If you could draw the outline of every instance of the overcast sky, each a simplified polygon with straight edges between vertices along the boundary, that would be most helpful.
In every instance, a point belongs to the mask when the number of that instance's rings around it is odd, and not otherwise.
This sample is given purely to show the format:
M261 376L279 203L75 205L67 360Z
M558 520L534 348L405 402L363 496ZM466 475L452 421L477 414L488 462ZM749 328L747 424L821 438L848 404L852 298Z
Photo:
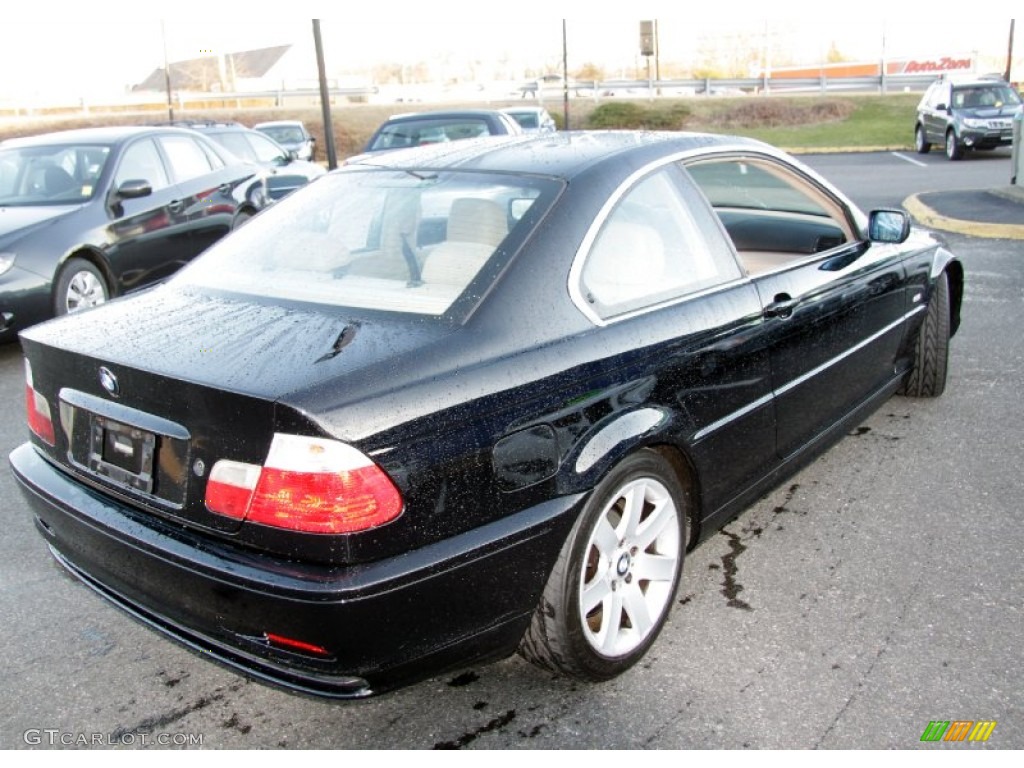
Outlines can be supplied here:
M888 57L953 55L976 52L1005 61L1009 28L1009 5L1005 18L996 18L1002 3L987 4L985 18L975 19L966 14L915 14L911 18L883 17L884 3L857 2L855 14L807 17L796 12L801 3L778 1L768 4L731 0L726 13L682 16L679 10L695 4L641 3L635 18L612 19L596 12L599 1L552 3L518 0L509 6L516 14L504 18L481 14L495 10L494 2L388 2L389 17L354 11L343 18L330 15L352 5L295 2L231 4L230 19L224 9L188 0L160 5L143 0L131 5L100 0L89 4L29 0L18 9L5 8L0 47L0 105L58 95L94 99L121 93L162 65L164 39L170 61L289 43L311 45L311 16L320 15L328 67L332 74L361 69L374 62L414 63L448 56L452 61L499 59L536 62L534 67L561 61L562 15L567 18L569 69L589 61L602 65L611 73L637 60L638 18L658 18L663 60L687 61L702 38L717 36L748 40L766 32L782 42L795 59L812 64L834 43L845 56L871 61L882 56L883 38ZM1018 28L1015 60L1024 57L1024 37ZM163 24L163 37L159 13L174 12ZM763 17L768 8L777 16Z

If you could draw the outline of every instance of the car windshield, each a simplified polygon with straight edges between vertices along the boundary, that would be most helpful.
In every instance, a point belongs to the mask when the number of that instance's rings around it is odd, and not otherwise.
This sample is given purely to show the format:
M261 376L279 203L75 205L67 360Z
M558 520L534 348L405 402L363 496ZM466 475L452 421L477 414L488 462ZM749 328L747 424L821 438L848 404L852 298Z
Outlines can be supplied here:
M64 144L0 148L0 206L66 205L84 202L92 198L110 154L110 146Z
M486 120L473 118L461 119L431 119L398 121L384 125L369 148L371 151L419 146L423 144L440 143L487 135L489 132Z
M534 129L539 127L539 121L537 113L530 112L524 113L512 112L511 115L523 128L530 129Z
M953 89L953 107L958 108L1000 108L1007 105L1012 106L1020 104L1021 100L1014 89L1006 85L981 85Z
M265 297L375 310L443 316L496 253L510 254L557 194L560 184L550 179L487 174L354 169L326 176L280 202L213 247L174 279L178 283Z
M269 136L280 144L302 143L305 139L302 129L296 126L265 126L257 129Z

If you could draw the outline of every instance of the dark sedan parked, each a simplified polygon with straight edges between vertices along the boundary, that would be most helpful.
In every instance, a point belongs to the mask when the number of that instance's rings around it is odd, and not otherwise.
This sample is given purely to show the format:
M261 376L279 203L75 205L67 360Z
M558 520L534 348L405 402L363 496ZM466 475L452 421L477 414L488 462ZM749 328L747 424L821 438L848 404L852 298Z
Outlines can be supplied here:
M948 343L958 325L963 282L962 265L931 232L912 231L905 213L879 210L868 216L807 168L766 145L745 139L684 134L572 133L498 139L390 153L329 175L278 203L156 290L23 332L30 440L10 457L43 539L60 562L103 596L188 646L264 680L327 697L360 697L450 668L519 651L539 665L587 680L603 680L629 669L653 644L673 604L685 552L838 438L894 393L937 396L945 387Z
M47 318L101 303L109 297L133 291L163 280L231 229L235 217L253 214L266 204L264 176L260 167L241 162L194 133L173 128L122 127L75 130L7 141L0 144L0 341L14 340L18 330Z
M492 135L513 135L522 133L521 127L510 115L494 110L446 110L392 116L376 130L366 146L365 153L421 146L427 144L435 144Z
M297 159L313 162L315 160L316 140L309 132L301 121L293 120L282 120L260 123L253 125L254 130L264 133L285 149L294 154Z

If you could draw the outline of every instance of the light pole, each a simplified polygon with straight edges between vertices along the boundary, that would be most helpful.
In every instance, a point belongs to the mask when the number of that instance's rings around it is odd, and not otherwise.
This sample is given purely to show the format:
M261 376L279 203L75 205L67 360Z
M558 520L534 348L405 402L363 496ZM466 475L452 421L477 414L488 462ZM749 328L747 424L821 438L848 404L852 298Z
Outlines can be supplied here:
M324 134L328 164L330 170L337 168L337 159L331 115L329 90L327 83L319 19L313 19L312 21L317 63L324 129Z
M1015 20L1011 18L1010 23L1007 59L1006 63L1005 78L1006 82L1011 82L1011 75L1013 51Z
M169 121L173 123L174 119L173 112L172 86L167 53L167 46L165 24L163 20L160 21L163 52L165 83L167 98Z

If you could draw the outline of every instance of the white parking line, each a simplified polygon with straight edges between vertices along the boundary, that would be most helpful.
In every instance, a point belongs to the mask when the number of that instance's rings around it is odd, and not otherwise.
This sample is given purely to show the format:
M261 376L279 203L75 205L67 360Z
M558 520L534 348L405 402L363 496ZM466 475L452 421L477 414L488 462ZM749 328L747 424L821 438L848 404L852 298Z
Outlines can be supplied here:
M891 152L892 155L900 159L915 165L922 167L928 167L928 164L907 156L902 153L898 152Z

